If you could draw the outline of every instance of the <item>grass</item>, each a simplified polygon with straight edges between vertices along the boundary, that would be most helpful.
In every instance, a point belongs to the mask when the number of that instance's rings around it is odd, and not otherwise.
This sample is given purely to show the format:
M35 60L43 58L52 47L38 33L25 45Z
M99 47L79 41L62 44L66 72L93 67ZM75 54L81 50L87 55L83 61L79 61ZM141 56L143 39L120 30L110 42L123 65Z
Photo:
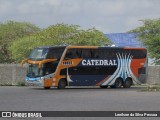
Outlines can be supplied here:
M16 86L26 86L25 82L18 82Z
M8 83L0 83L0 86L14 86L12 84Z
M20 81L15 84L9 83L7 83L3 82L5 83L0 83L0 86L26 86L25 82L24 81Z
M141 91L156 92L160 92L160 85L158 84L154 84L152 85L146 85L144 88L143 87Z

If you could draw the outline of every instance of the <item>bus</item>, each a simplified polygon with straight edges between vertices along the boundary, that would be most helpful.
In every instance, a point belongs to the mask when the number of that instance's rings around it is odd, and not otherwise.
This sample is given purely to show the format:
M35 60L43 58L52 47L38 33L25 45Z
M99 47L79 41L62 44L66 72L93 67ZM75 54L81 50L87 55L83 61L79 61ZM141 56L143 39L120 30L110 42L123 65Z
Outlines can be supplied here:
M147 49L145 48L118 47L111 47L89 46L43 46L34 49L30 55L29 58L22 61L21 64L28 63L27 68L26 81L25 79L27 85L32 85L44 87L46 90L52 87L56 87L59 89L63 89L67 86L100 86L100 88L106 88L109 86L112 88L119 88L121 87L126 88L130 88L134 84L142 84L146 83L147 79L147 67L148 63L147 56Z

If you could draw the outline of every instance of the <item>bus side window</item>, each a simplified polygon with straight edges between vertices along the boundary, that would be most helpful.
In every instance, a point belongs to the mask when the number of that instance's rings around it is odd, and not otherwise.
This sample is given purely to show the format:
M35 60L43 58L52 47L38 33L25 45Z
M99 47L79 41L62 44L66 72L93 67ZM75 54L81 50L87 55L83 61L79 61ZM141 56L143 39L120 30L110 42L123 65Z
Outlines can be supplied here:
M81 51L80 53L78 49L69 49L66 54L65 57L66 61L67 59L71 59L80 58L81 54Z
M131 55L132 55L134 59L141 59L146 58L147 51L145 50L131 50Z
M54 57L54 55L51 49L50 49L47 56L47 59L53 59Z
M76 56L79 58L81 58L82 54L82 50L80 49L76 49Z
M72 53L69 49L66 53L65 57L66 61L67 59L71 59L72 57Z
M81 57L84 58L91 58L91 53L90 49L82 49L82 53Z
M115 51L111 49L107 52L107 58L112 59L114 59L116 55Z
M63 52L63 49L50 49L47 56L47 59L51 59L55 58L60 59Z
M99 54L98 50L92 49L91 50L91 58L94 59L98 59L99 58Z
M100 49L98 49L95 55L95 58L98 59L102 59L106 56L103 55L105 55L104 50Z
M55 72L56 68L56 67L58 64L58 62L56 60L55 62L51 63L53 62L46 63L45 65L44 72L45 70L44 74L47 75Z

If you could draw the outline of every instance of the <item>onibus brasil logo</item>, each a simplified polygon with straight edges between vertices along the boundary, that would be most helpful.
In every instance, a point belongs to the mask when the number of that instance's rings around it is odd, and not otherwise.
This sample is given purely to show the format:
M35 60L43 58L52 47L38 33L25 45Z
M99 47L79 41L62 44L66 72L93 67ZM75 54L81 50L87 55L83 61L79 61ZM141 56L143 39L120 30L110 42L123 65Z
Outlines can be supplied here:
M9 118L13 117L18 118L25 118L29 117L33 118L38 117L42 117L42 114L39 112L27 112L23 111L25 112L2 112L2 117L5 118Z

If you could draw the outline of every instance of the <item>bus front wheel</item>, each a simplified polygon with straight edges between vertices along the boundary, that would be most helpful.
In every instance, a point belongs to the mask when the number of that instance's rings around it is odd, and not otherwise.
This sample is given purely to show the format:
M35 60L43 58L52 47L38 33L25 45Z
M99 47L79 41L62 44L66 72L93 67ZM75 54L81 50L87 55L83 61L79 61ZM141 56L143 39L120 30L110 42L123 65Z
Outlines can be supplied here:
M50 89L50 87L44 87L44 89Z
M123 87L126 88L130 88L132 84L132 79L131 78L127 78L123 83Z
M100 86L100 88L108 88L107 84L106 86Z
M61 79L58 84L58 89L64 89L66 87L67 83L65 79Z

